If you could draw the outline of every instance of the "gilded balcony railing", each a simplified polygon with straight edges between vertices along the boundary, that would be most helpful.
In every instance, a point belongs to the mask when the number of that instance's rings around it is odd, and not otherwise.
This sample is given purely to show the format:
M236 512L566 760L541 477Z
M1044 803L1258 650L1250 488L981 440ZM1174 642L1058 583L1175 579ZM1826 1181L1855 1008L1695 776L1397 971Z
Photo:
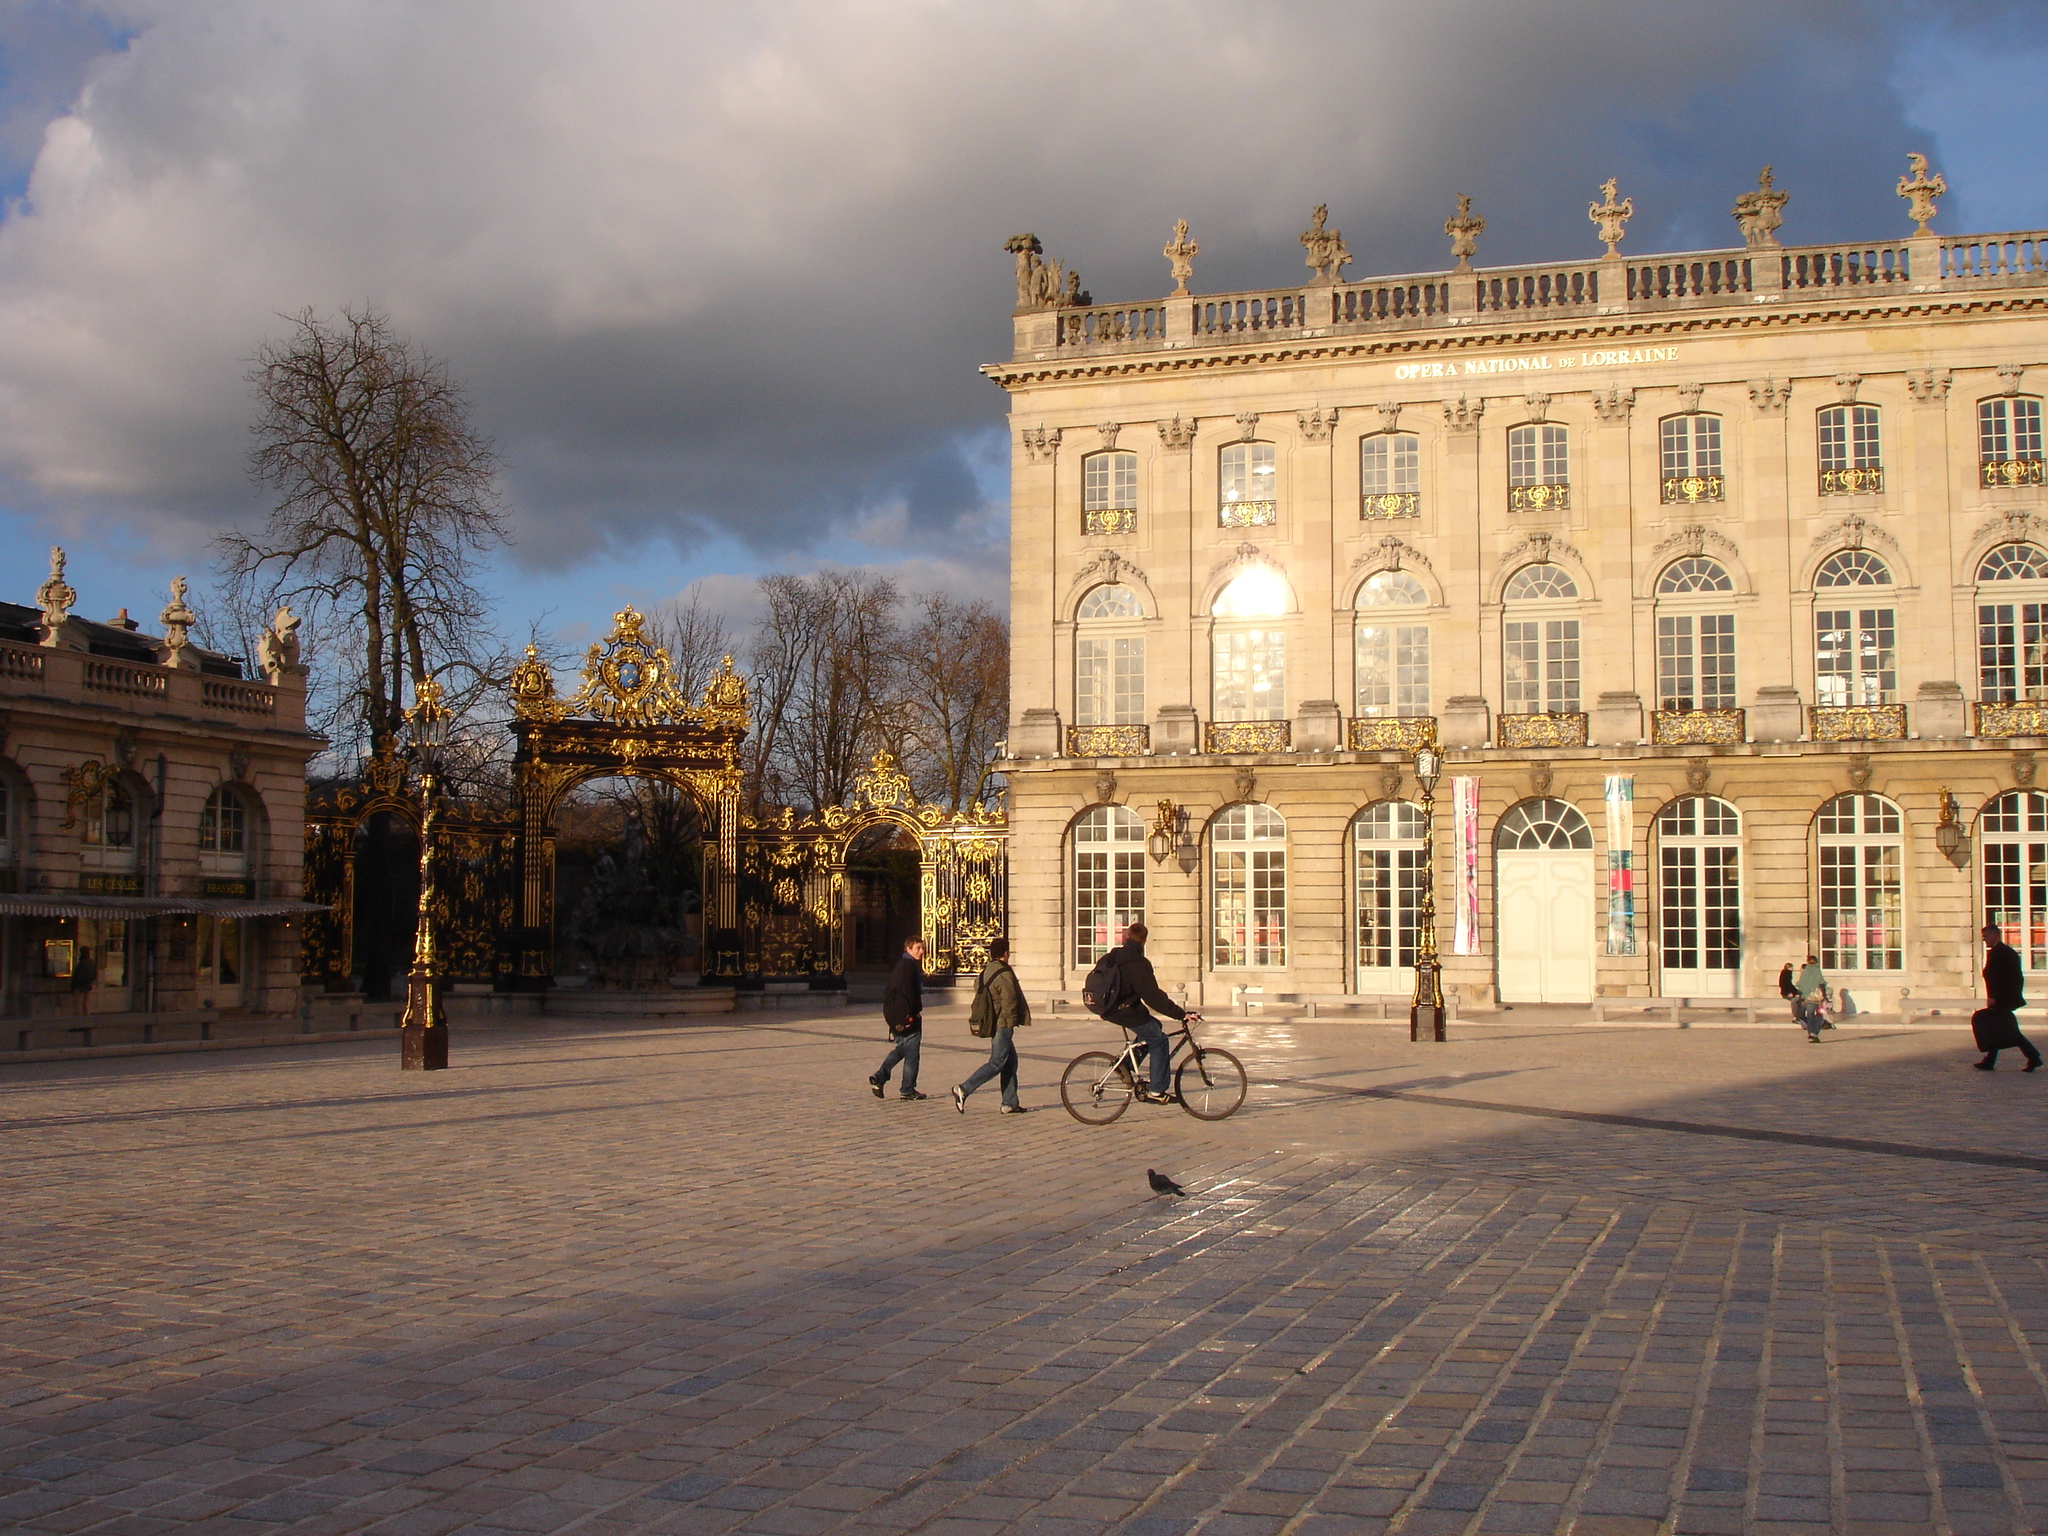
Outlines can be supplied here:
M1883 470L1880 465L1822 470L1820 477L1820 495L1876 494L1883 491Z
M1434 716L1409 717L1354 717L1349 720L1347 730L1347 749L1354 751L1398 751L1411 754L1426 745L1434 746L1437 740L1437 722Z
M1509 487L1509 510L1515 512L1569 509L1570 488L1568 483L1513 486Z
M1212 754L1258 753L1288 750L1291 742L1291 722L1283 721L1206 722L1205 727L1205 750Z
M2044 481L2044 462L2040 459L1984 460L1980 462L1981 484L1983 488L1995 488L2041 486L2048 481Z
M1137 524L1137 512L1135 508L1085 509L1083 516L1083 534L1123 535L1134 532Z
M1975 707L1975 735L1985 738L2006 738L2028 736L2048 736L2048 701L2029 700L2010 702L1980 702Z
M1412 517L1419 515L1419 494L1415 492L1394 492L1390 493L1364 493L1361 498L1361 517L1367 519Z
M1271 525L1277 523L1277 502L1270 500L1242 500L1222 503L1219 508L1219 524L1226 527L1239 527Z
M1149 726L1141 724L1073 726L1067 728L1067 755L1074 757L1135 756L1149 754Z
M1582 712L1555 712L1551 713L1503 714L1497 718L1497 745L1502 748L1556 748L1585 746L1588 741L1588 715Z
M1813 740L1821 742L1868 740L1886 741L1907 739L1907 710L1905 705L1851 705L1847 706L1814 706L1809 709L1809 734Z
M1667 503L1682 503L1718 502L1724 500L1724 479L1720 474L1670 477L1662 479L1662 502Z
M1741 744L1746 738L1745 712L1739 708L1721 709L1673 710L1652 711L1652 745Z

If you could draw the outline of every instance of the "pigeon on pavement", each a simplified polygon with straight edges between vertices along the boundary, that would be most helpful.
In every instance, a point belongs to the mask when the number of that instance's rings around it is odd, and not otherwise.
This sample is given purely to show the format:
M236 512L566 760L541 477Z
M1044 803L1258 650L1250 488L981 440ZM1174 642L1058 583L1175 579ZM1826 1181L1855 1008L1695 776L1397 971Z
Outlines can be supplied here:
M1185 1197L1186 1191L1170 1177L1148 1168L1147 1172L1149 1185L1155 1194L1170 1195L1177 1197Z

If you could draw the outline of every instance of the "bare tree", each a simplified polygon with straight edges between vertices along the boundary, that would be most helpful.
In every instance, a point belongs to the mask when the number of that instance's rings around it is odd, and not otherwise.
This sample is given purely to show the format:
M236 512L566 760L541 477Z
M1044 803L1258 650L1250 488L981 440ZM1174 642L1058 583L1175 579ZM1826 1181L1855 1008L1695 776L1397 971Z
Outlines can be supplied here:
M899 752L921 797L958 812L974 800L1007 720L1009 635L1006 622L984 602L962 603L941 592L923 597L917 616L898 636L898 687L901 703L892 720L905 745Z
M279 498L263 528L253 536L231 530L216 541L232 600L244 613L288 601L305 616L310 655L327 698L329 735L357 746L398 730L409 693L426 676L440 676L459 710L503 674L503 656L491 642L485 598L474 582L477 559L508 538L497 500L494 449L469 423L467 399L443 363L396 334L376 309L343 309L332 321L309 309L294 317L291 335L258 351L250 377L259 401L251 474Z
M692 591L685 601L672 602L650 616L646 630L653 642L667 651L676 670L676 684L692 701L700 699L707 684L722 667L724 658L734 651L734 643L724 615L704 609L699 593Z
M754 698L753 762L755 802L781 798L807 809L844 803L876 747L890 737L889 723L898 706L894 686L898 652L894 621L900 598L892 581L866 571L823 571L806 578L779 574L761 581L766 610L750 653Z

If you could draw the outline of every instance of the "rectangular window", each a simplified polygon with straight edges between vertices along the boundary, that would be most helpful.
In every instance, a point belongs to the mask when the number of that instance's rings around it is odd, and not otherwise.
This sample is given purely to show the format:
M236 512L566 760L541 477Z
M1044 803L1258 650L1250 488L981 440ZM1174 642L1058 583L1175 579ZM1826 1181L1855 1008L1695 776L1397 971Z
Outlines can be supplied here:
M1409 434L1382 434L1361 440L1361 516L1369 518L1415 515L1419 509L1420 469L1419 437Z
M2044 484L2041 401L2030 396L1984 400L1979 405L1981 483L1988 488Z
M1816 702L1822 706L1881 705L1894 702L1897 690L1895 623L1894 609L1817 610L1815 612Z
M1882 490L1881 452L1878 408L1859 404L1831 407L1819 413L1820 490L1822 494L1867 494Z
M1662 500L1668 503L1688 503L1723 500L1721 418L1708 413L1665 418L1660 425Z
M1903 968L1902 850L1896 845L1821 846L1820 851L1820 960L1824 970L1894 971Z
M1240 443L1222 449L1219 462L1219 517L1223 526L1249 526L1274 524L1277 518L1275 447L1266 443Z
M1510 434L1509 482L1511 486L1560 485L1568 482L1568 436L1566 428L1560 425L1544 424L1514 428Z
M1429 631L1427 625L1359 626L1356 645L1357 688L1357 715L1371 717L1419 717L1431 714L1430 688Z
M1504 644L1505 710L1510 713L1577 713L1580 708L1580 647L1579 620L1573 619L1511 621L1503 625Z
M1981 604L1978 609L1980 698L1993 703L2048 699L2048 605L2033 603Z
M1286 719L1284 632L1271 629L1219 629L1214 636L1213 717L1220 722Z
M1137 506L1137 456L1130 453L1097 453L1084 460L1084 508L1092 511L1133 508Z
M1734 615L1658 615L1658 708L1666 711L1735 708L1734 649Z
M1141 847L1126 849L1081 849L1075 854L1075 964L1091 967L1101 955L1121 942L1123 932L1131 923L1144 921L1144 851Z
M103 951L99 958L99 985L111 987L122 987L128 985L128 924L124 921L109 921L104 925Z
M1076 641L1075 723L1084 726L1142 724L1145 719L1145 642L1143 637L1113 638L1083 636Z
M1215 920L1213 962L1218 967L1279 966L1285 965L1285 849L1218 850L1213 853Z

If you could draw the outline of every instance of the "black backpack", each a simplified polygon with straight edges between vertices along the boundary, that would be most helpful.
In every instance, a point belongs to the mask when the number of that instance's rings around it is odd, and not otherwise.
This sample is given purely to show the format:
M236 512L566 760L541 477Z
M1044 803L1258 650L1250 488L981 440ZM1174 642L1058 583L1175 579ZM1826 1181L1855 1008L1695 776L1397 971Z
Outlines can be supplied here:
M1118 951L1113 949L1098 960L1084 981L1082 991L1083 1004L1096 1016L1106 1018L1122 1007L1128 994L1124 984Z

